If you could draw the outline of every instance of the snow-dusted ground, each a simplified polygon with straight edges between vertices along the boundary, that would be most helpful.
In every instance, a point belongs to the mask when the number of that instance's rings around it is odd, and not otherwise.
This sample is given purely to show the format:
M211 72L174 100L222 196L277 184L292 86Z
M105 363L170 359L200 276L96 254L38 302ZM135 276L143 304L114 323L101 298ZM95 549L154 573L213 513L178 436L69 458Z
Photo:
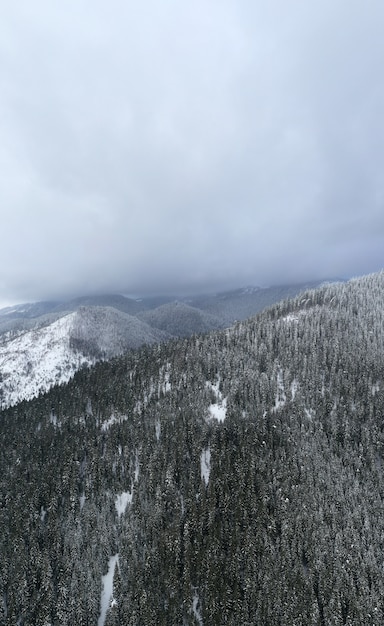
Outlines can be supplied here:
M294 400L297 392L299 388L299 384L297 380L293 380L291 384L291 394L292 400Z
M287 323L294 322L298 322L299 320L299 318L297 314L289 314L282 318L281 317L282 321L283 321Z
M114 413L113 413L108 420L104 421L101 425L101 429L103 432L107 431L110 427L117 423L121 423L127 420L129 416L125 415L118 415Z
M157 419L155 425L155 430L156 440L158 441L160 440L161 432L161 426L160 419Z
M85 495L84 493L79 497L79 501L80 511L83 509L85 502Z
M115 502L115 506L119 519L125 512L127 507L132 501L134 485L138 482L140 471L138 455L136 455L135 463L134 476L134 483L132 486L132 491L127 491L116 495Z
M373 385L372 386L372 395L376 395L380 390L380 386L379 382L377 382Z
M120 519L121 515L126 511L127 505L131 503L133 494L132 492L121 492L123 493L117 495L115 501L115 507L117 511L118 516Z
M208 485L210 474L211 467L210 464L210 458L211 456L210 447L207 448L203 450L202 450L200 459L201 461L201 477L204 481L206 485Z
M271 410L276 411L285 405L287 398L285 392L283 373L284 372L280 369L277 374L277 387L275 399L275 405Z
M102 590L100 604L101 609L98 621L98 626L104 626L107 614L109 608L113 606L116 601L113 597L113 579L116 565L118 566L119 555L118 553L110 557L108 567L108 572L102 578ZM131 503L133 495L133 486L131 492L127 491L116 495L115 502L115 506L119 519L126 510L127 506ZM136 454L134 474L134 484L139 480L140 469L138 455ZM121 455L122 450L120 446L119 451Z
M46 391L55 384L67 382L81 366L93 363L90 359L72 350L69 344L69 337L76 313L72 313L59 319L48 326L24 332L18 336L3 342L0 346L0 372L2 379L0 385L3 393L2 406L4 407L12 405L23 399L30 399L38 395L40 391Z
M225 420L226 416L227 406L227 399L223 397L221 392L219 388L219 380L217 383L213 384L207 380L206 384L214 393L216 398L216 402L211 404L209 408L210 417L216 419L221 422Z
M200 611L200 601L199 596L197 592L197 590L195 590L192 603L192 612L199 626L203 626L203 620Z
M301 318L307 315L308 313L309 312L305 309L301 309L294 313L290 313L285 316L281 318L281 321L288 324L294 324L299 322ZM302 301L302 305L304 302L308 302L308 300L304 301Z
M100 614L98 621L98 626L104 626L105 621L107 612L110 607L113 600L113 579L116 565L118 562L119 555L115 554L109 558L108 573L102 577L102 583L103 587L101 595L100 605L101 609Z

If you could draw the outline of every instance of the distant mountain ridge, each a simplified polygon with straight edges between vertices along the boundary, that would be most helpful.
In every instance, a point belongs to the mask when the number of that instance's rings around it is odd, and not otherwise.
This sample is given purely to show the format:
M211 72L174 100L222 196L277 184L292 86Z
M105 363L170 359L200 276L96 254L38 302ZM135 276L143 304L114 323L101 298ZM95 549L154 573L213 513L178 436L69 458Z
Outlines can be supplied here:
M62 302L50 301L22 304L0 310L0 407L12 405L23 399L29 399L47 390L54 384L67 382L79 368L117 356L130 349L135 349L144 344L158 343L172 338L203 334L228 327L237 320L243 320L276 302L295 295L306 288L314 286L319 283L308 283L292 286L264 288L248 287L221 293L196 296L176 300L171 297L134 299L118 294L85 296Z
M144 311L138 314L139 319L143 320L151 326L162 330L174 336L189 336L196 334L205 333L225 327L224 321L217 316L205 311L189 305L181 301L176 301L161 305L151 310Z
M76 310L81 306L107 306L132 315L136 315L145 311L156 309L167 304L178 302L216 316L222 320L231 323L237 319L245 319L256 312L278 301L289 297L293 297L298 293L307 289L315 288L328 281L319 280L287 285L264 287L250 286L219 292L189 296L154 296L139 298L135 298L113 293L109 294L80 296L69 300L43 301L15 305L0 309L0 333L2 332L3 326L12 320L18 320L35 319L44 315L57 315Z

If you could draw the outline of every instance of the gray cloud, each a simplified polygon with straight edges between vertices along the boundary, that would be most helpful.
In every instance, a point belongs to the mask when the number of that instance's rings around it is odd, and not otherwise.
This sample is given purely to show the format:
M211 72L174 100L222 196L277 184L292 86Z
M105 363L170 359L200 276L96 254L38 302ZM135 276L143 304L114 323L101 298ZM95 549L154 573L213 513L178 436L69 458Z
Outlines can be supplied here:
M55 297L95 291L168 292L221 288L247 283L264 284L330 276L347 276L377 270L383 266L384 216L384 125L384 86L380 64L384 50L380 29L384 16L384 6L377 0L368 4L347 0L315 2L273 0L178 3L174 0L133 2L89 0L61 3L16 1L3 9L0 27L0 211L2 243L0 249L0 302Z

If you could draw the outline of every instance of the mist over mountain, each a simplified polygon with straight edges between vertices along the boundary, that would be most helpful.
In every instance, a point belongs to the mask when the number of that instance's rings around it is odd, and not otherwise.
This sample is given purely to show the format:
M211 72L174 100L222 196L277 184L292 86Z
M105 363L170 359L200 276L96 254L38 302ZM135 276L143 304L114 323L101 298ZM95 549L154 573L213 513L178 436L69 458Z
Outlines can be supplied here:
M112 308L127 314L134 315L142 310L142 305L137 300L117 294L104 294L106 295L82 296L57 304L54 309L56 311L63 311L76 310L80 307L92 307L96 306L101 307L107 307Z
M185 302L195 307L220 318L225 325L229 325L239 320L244 320L267 307L287 298L293 297L305 289L314 288L327 281L310 281L296 284L265 287L258 287L250 286L219 293L196 296L190 299L185 298Z
M45 395L0 412L1 458L0 557L0 623L103 624L157 625L176 624L327 626L378 625L384 622L384 580L382 574L384 427L384 272L340 284L330 284L304 292L226 330L177 339L142 348L77 372L67 385L56 385Z
M20 304L0 309L0 333L5 325L15 320L36 319L48 314L57 315L76 310L82 306L103 306L114 308L125 313L135 315L144 311L157 309L164 305L177 302L186 304L193 308L215 315L222 321L229 324L238 319L243 319L282 299L294 296L305 289L318 286L325 281L313 281L277 286L264 287L250 286L227 291L184 296L176 295L158 295L133 298L119 294L88 295L57 301L46 301Z

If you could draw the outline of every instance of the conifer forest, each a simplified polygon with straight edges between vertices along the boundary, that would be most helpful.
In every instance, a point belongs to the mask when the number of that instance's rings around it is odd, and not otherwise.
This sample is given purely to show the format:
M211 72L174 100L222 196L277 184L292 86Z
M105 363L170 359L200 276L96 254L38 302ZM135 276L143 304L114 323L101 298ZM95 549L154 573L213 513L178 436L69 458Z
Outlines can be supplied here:
M341 283L327 284L281 302L230 328L146 346L78 371L68 384L53 387L48 393L0 411L0 625L12 626L382 626L384 619L384 272Z

